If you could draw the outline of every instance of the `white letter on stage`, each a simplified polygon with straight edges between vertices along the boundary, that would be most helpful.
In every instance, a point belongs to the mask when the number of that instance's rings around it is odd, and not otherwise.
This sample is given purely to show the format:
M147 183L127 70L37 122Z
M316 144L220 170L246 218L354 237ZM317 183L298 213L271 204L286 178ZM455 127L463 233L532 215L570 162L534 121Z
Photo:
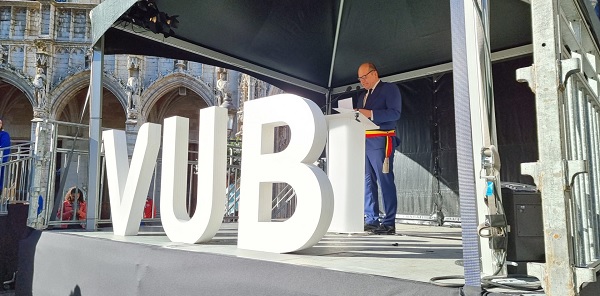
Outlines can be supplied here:
M189 217L186 207L186 184L187 176L189 119L180 117L171 117L164 121L163 149L161 185L161 219L164 230L170 240L174 242L193 243L206 242L212 239L219 229L222 222L225 210L226 194L227 136L227 109L219 107L211 107L200 110L198 168L198 185L196 209L193 218Z
M129 164L126 143L126 136L124 131L110 130L103 132L103 139L106 163L106 172L108 183L113 229L115 235L137 235L142 217L144 205L151 181L160 146L161 125L146 123L140 127L131 161L131 168Z
M333 192L331 184L325 173L313 164L317 160L324 148L327 135L327 127L325 119L318 107L314 102L289 94L283 94L246 102L244 106L244 142L242 146L242 164L240 196L240 213L238 243L238 248L279 253L293 252L313 246L324 236L331 222L333 213ZM271 222L272 183L288 183L296 192L297 204L294 214L285 222ZM286 149L278 153L273 153L274 141L274 128L286 124L290 127L291 139Z

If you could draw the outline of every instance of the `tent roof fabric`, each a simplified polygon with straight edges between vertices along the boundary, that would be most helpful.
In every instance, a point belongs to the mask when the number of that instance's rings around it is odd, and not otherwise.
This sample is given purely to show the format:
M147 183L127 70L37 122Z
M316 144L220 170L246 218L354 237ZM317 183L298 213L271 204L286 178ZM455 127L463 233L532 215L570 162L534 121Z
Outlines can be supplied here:
M140 54L190 60L245 72L290 92L310 97L323 94L335 88L344 88L357 83L356 70L363 61L370 61L377 65L381 77L450 62L452 57L450 15L450 1L430 0L361 1L355 0L201 0L194 1L154 0L159 10L171 15L178 15L179 24L174 36L165 38L161 35L142 31L139 27L132 29L131 24L116 20L118 12L128 8L113 6L136 1L106 0L93 10L92 19L95 41L104 33L106 54ZM531 43L530 5L522 0L490 1L490 31L492 52ZM176 42L182 42L188 46L177 46ZM200 48L203 53L189 48ZM112 28L105 31L108 22Z

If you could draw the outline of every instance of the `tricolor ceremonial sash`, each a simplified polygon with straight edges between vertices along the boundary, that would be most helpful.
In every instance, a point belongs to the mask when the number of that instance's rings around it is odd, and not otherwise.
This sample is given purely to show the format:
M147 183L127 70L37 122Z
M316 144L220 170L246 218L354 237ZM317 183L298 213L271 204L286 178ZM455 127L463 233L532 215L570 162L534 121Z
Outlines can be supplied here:
M389 156L390 158L392 151L393 153L393 147L392 138L396 135L394 130L385 131L381 130L368 130L365 132L366 138L382 137L386 137L385 157L382 170L383 173L389 173Z

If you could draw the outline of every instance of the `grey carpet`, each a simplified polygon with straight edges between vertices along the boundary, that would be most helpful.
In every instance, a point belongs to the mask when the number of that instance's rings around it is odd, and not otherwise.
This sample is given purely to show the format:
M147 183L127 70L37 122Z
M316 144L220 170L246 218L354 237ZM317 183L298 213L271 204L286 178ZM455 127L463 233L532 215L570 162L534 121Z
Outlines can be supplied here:
M349 273L320 268L270 262L224 255L177 250L160 247L79 236L66 233L46 231L35 231L25 240L21 241L19 267L16 291L18 295L82 296L99 295L278 295L338 295L342 296L355 295L458 295L457 289L436 286L431 284L372 275Z

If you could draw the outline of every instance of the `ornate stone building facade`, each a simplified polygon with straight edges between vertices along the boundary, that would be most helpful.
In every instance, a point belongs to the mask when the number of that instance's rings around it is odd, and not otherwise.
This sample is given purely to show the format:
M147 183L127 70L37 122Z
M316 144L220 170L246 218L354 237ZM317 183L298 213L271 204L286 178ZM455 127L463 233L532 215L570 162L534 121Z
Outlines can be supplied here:
M90 11L101 0L27 1L0 1L0 115L13 139L26 141L32 138L32 119L39 118L68 122L88 122L85 104L90 77L91 37ZM244 101L282 92L280 90L245 74L218 67L187 61L145 56L114 55L105 57L103 107L103 127L127 130L130 144L134 142L137 129L145 122L162 123L164 118L175 115L190 117L190 140L198 140L198 115L201 108L226 104L236 112L231 124L232 136L240 135L240 127L243 121L242 110Z
M36 158L31 196L43 197L46 209L42 215L31 214L30 217L46 217L29 221L29 225L45 225L55 219L51 204L57 209L67 188L75 185L87 192L88 176L87 142L77 140L88 136L85 125L89 123L89 104L86 100L90 83L91 47L91 31L90 12L101 0L36 1L0 0L0 116L14 143L36 141L36 153L43 156ZM280 93L281 90L246 74L197 62L147 56L127 55L105 55L104 59L102 121L102 128L126 130L129 154L132 154L139 128L146 122L162 124L164 119L175 115L190 118L190 151L197 151L202 144L199 140L199 110L211 106L228 107L230 116L228 127L230 137L242 139L243 107L245 101ZM276 150L284 149L290 137L289 129L277 128ZM98 203L100 219L109 219L107 191L103 185L104 193ZM52 122L53 128L36 129L39 122ZM153 198L160 198L160 189L155 188ZM190 152L190 161L194 161L197 155Z

